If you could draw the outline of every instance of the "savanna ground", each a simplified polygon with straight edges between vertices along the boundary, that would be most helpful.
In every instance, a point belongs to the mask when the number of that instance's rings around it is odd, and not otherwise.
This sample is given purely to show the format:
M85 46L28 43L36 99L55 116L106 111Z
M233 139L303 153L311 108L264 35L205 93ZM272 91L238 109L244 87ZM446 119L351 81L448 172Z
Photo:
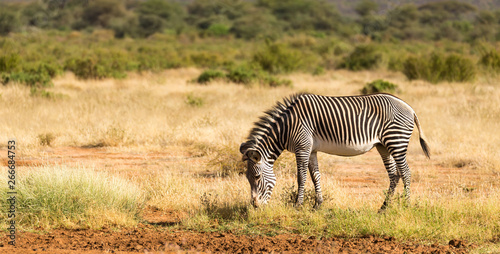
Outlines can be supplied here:
M17 247L7 246L7 217L3 210L1 215L3 234L0 252L23 253L46 251L51 253L104 252L279 252L426 253L500 252L500 120L500 100L499 77L486 75L470 83L450 83L432 84L422 81L409 81L401 74L389 72L363 72L334 71L317 76L293 74L286 77L293 81L293 87L268 88L216 82L204 85L187 82L201 73L195 69L178 69L157 73L130 74L125 80L81 81L68 74L55 78L50 99L32 94L27 86L13 85L0 87L1 146L3 161L7 166L7 141L14 137L17 143ZM410 143L408 159L412 172L412 201L409 207L400 204L398 196L387 213L377 214L389 182L382 162L376 151L350 158L320 154L319 158L325 201L321 210L313 211L313 184L308 179L305 206L297 210L291 205L296 186L294 156L286 151L274 165L278 181L270 205L257 209L249 206L250 188L245 176L238 173L244 170L238 149L257 117L281 98L296 92L309 92L327 95L355 95L368 82L381 78L399 85L398 96L410 104L418 115L432 152L431 160L426 159L415 136ZM1 188L7 187L7 173L4 169L4 183ZM403 191L400 183L396 196Z

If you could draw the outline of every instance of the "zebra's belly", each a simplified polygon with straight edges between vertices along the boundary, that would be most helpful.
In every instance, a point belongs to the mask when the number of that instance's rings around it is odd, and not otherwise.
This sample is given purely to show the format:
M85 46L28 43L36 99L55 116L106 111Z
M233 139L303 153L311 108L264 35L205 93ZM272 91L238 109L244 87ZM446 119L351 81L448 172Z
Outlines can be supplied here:
M338 143L317 139L314 143L313 150L323 152L330 154L344 156L354 156L363 154L371 150L374 146L374 145L378 143L378 140L374 140L370 142L362 144L336 144Z

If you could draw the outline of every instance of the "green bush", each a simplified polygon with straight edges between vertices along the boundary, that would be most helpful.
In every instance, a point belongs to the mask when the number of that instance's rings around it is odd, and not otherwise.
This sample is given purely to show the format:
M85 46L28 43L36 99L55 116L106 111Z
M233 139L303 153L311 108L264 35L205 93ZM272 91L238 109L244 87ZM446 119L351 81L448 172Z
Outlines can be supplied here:
M361 45L357 46L351 54L343 59L343 61L340 65L340 67L355 71L371 69L375 68L379 65L382 60L382 54L378 52L374 45Z
M206 31L209 34L207 35L216 36L225 36L229 34L229 32L230 28L226 25L222 24L217 24L217 23L215 24L211 24Z
M193 63L198 67L207 67L212 68L217 67L223 65L224 60L222 56L221 55L216 53L217 52L201 51L203 52L199 52L191 54L190 57Z
M216 70L206 70L200 74L196 80L196 82L202 84L206 84L214 80L226 78L226 74L220 71Z
M254 54L253 58L253 62L260 66L264 70L270 73L276 74L281 73L287 73L295 71L302 67L303 67L304 56L299 50L291 49L287 45L279 43L273 43L267 42L266 47L262 50Z
M479 62L479 63L485 67L490 68L496 70L500 70L500 54L495 50L490 50L492 51L485 52L482 56Z
M89 56L66 59L65 69L73 72L78 78L85 79L121 78L126 78L126 71L139 68L137 66L133 66L129 58L129 55L118 51L96 51L93 55Z
M243 67L239 67L233 68L228 72L226 76L229 81L236 83L245 84L249 84L254 82L258 79L258 75L257 72L249 68Z
M398 89L397 85L387 81L379 79L372 82L368 83L362 88L361 93L367 95L365 94L382 93L394 93Z
M421 79L426 80L432 83L437 83L442 81L457 82L463 82L475 80L476 72L475 65L470 59L460 55L452 54L447 56L438 53L434 53L429 56L423 56L419 57L413 56L409 57L403 64L403 72L409 80Z
M15 73L3 74L2 73L1 79L1 83L5 85L11 82L13 82L25 84L31 87L46 87L51 86L53 85L51 79L51 77L47 74L43 73L21 72L13 72Z
M13 54L4 55L0 56L0 72L10 72L14 70L19 64L20 60L20 58L18 54L12 53Z
M244 65L229 69L226 73L221 71L215 70L208 70L201 73L194 81L201 84L205 84L214 80L220 79L224 79L230 82L248 85L248 84L257 83L264 86L274 87L281 86L291 86L292 84L291 80L278 78L268 73L261 71L255 70L249 67Z
M101 79L107 77L106 72L103 66L98 64L98 60L90 57L84 58L76 58L68 59L65 64L65 69L74 72L75 76L81 79Z

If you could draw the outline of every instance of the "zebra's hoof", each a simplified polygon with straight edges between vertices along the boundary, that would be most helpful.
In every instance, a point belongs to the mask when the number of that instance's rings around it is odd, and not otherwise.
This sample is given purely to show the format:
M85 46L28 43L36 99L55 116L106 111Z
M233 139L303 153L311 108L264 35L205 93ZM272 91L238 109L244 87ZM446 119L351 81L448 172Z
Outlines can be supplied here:
M316 202L314 206L313 205L313 209L318 210L321 208L322 202Z

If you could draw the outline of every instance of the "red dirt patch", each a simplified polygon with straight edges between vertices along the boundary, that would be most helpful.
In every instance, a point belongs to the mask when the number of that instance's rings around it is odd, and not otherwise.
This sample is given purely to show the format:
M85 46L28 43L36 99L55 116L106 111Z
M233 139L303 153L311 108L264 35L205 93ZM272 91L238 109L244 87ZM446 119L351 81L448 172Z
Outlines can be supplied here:
M268 236L257 236L237 235L230 233L200 233L184 231L171 231L149 225L140 225L138 228L118 231L109 229L95 230L54 230L46 234L40 234L25 232L19 234L16 247L0 245L0 253L7 253L99 253L103 252L112 253L145 252L188 252L197 253L201 252L232 253L262 253L273 252L296 253L439 253L468 253L468 246L463 243L457 248L451 245L439 245L435 244L430 246L412 243L403 243L389 237L383 238L371 237L347 239L339 238L323 238L319 239L314 237L305 238L299 235L289 234L280 235L272 237Z

